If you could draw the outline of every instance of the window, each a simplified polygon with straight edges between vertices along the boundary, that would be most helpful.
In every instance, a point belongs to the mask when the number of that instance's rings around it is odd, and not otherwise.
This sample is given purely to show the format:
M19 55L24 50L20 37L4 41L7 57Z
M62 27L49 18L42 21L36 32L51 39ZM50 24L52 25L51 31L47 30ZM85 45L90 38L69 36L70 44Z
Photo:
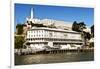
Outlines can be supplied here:
M33 35L30 36L33 37Z
M31 40L32 42L32 39Z
M52 33L49 33L50 37L52 37Z
M40 35L39 36L40 38Z
M38 29L37 32L38 34Z
M64 33L65 38L67 35L68 37L67 33Z
M30 38L30 35L29 36Z

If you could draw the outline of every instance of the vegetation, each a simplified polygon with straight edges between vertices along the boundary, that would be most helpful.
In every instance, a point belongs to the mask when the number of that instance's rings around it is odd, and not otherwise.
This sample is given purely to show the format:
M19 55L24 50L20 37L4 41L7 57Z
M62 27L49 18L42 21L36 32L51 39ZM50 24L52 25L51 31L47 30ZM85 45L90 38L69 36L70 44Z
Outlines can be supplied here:
M90 43L89 47L94 47L94 42L93 42L91 43Z
M25 25L21 24L17 24L16 27L17 31L17 35L19 35L23 34L23 26Z
M73 32L74 31L78 31L79 27L77 22L75 21L74 20L72 27Z
M91 39L89 38L94 37L94 25L91 26L91 33L93 34L91 34L88 32L83 31L83 29L86 29L86 24L83 22L78 23L75 21L74 20L72 27L73 32L74 31L81 32L82 36L84 36L85 39Z
M91 37L91 34L88 32L84 32L84 38L88 39L89 41Z
M23 48L23 44L25 41L23 36L15 36L14 42L15 40L14 45L15 45L14 48L17 49Z
M94 25L92 25L91 28L91 36L94 37Z
M86 24L83 23L85 22L76 23L78 22L74 21L72 27L73 32L74 31L81 32L84 31L82 30L86 28Z
M85 45L87 43L87 39L90 40L91 36L92 35L88 32L83 31L83 29L86 29L86 24L83 22L78 23L75 21L74 21L72 26L72 30L75 31L80 32L83 39L84 39Z

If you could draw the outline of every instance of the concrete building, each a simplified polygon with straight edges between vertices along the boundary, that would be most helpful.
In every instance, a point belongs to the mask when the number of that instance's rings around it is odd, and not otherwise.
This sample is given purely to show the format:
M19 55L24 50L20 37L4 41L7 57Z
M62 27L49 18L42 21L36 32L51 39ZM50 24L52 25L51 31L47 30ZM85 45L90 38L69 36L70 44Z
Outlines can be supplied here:
M32 8L31 10L31 16L27 18L26 19L27 23L40 24L42 24L46 26L50 26L53 25L57 28L65 29L70 30L72 29L72 25L73 23L72 22L68 22L59 20L49 19L45 18L47 19L42 19L34 18L33 14L34 16L34 12Z
M28 46L32 48L31 49L37 50L35 49L40 50L44 50L47 45L49 47L52 48L67 49L75 49L82 46L83 42L81 36L81 34L77 32L73 31L66 30L60 29L51 28L39 27L31 27L33 28L27 31L26 42L30 45Z
M44 24L42 25L44 25L48 26L53 25L57 28L66 29L71 30L72 28L72 23L71 22L67 22L59 20L48 19L44 19L40 21Z

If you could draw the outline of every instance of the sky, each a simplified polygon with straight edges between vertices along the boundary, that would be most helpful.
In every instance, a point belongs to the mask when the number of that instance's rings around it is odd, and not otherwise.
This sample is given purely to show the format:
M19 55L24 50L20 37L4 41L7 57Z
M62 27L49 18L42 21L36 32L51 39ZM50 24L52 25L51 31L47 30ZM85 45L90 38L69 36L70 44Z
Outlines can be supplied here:
M94 23L94 9L92 8L76 7L62 6L58 6L44 5L29 4L15 4L14 7L15 15L14 13L15 16L14 17L15 21L14 19L15 25L15 26L20 23L21 24L25 23L26 21L26 17L30 17L31 15L31 8L35 9L34 10L34 16L33 14L34 18L45 19L49 19L60 20L70 22L74 23L72 22L76 21L79 22L83 22L89 27L91 27Z

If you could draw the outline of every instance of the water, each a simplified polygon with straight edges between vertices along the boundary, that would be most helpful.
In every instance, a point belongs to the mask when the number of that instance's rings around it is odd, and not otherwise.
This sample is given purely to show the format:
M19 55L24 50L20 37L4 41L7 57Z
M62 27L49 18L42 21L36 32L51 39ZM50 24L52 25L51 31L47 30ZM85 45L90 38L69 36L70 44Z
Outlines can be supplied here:
M34 64L42 64L51 63L55 63L68 62L74 62L87 61L93 61L94 59L94 53L92 52L82 52L80 53L66 53L52 54L44 54L30 55L25 55L19 56L15 55L15 65L21 65Z

